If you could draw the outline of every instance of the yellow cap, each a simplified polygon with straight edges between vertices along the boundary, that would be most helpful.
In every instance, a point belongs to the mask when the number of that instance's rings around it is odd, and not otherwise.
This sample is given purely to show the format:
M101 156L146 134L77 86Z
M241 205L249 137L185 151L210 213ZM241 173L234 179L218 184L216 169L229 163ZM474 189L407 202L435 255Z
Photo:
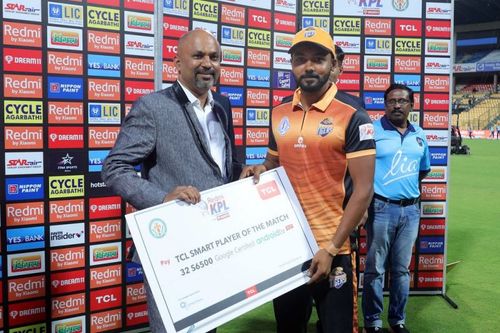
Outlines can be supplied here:
M328 51L332 53L333 56L335 56L335 49L332 37L324 30L320 28L311 26L303 29L296 33L292 42L292 45L288 52L288 53L292 53L294 48L298 45L302 43L311 43L323 48Z

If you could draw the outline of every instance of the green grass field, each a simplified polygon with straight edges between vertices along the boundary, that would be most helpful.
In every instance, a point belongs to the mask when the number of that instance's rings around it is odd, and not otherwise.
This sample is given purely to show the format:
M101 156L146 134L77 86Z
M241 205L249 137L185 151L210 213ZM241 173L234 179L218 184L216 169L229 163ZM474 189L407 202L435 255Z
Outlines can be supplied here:
M459 261L459 263L449 267L446 277L447 295L458 305L458 309L454 309L440 296L411 296L407 309L407 327L414 333L486 333L500 331L497 327L500 314L500 288L496 288L500 277L500 140L467 140L463 142L471 147L471 155L453 155L450 162L449 205L448 210L447 263ZM274 333L274 319L271 305L269 303L226 324L218 329L218 333ZM314 332L314 325L310 324L309 332ZM313 316L312 323L317 319Z

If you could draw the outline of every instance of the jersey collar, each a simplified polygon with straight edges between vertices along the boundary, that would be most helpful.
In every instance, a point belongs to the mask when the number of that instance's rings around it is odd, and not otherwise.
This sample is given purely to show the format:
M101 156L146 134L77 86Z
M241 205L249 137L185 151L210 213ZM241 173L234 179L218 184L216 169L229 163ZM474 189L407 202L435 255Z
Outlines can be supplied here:
M333 100L337 92L337 86L332 82L329 88L321 98L320 100L312 104L310 110L315 110L321 112L325 112ZM297 88L294 93L293 97L292 106L293 111L298 111L303 110L300 103L301 89Z

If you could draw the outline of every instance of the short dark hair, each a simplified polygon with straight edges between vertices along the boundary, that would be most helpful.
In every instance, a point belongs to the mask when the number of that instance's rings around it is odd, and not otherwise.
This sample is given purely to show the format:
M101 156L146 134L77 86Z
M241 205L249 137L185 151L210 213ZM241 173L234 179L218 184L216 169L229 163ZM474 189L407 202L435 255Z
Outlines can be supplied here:
M408 92L410 101L413 105L414 101L414 93L412 89L407 86L403 84L396 83L392 83L387 89L384 93L384 102L388 101L387 100L387 97L390 92L398 89L405 90Z
M343 62L345 55L344 51L343 50L340 46L336 45L335 46L336 59L339 65L341 66Z

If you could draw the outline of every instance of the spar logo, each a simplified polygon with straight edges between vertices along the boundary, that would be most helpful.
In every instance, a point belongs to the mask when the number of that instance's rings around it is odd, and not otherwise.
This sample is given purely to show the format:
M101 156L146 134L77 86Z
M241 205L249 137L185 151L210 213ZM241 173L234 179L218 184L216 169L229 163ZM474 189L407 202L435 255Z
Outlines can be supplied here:
M117 9L105 8L101 7L87 6L87 28L94 28L112 30L120 30L121 25L120 16L120 11Z
M55 273L51 273L51 292L56 295L66 293L81 291L85 290L85 270L81 269L80 270Z
M89 219L95 219L119 217L121 216L121 198L117 196L111 197L89 198Z
M428 55L438 55L442 56L445 55L450 56L451 42L450 40L432 39L426 39L426 47L425 54Z
M4 71L30 72L35 73L41 73L42 69L42 56L41 51L37 50L17 49L8 48L4 48L3 63L4 67Z
M125 55L133 55L150 57L154 57L154 38L150 36L141 36L137 35L125 34Z
M245 8L224 4L222 4L221 11L221 19L222 23L234 24L239 25L245 25Z
M360 37L348 36L334 36L334 44L340 47L347 53L360 53L361 47Z
M121 109L120 104L116 103L94 103L88 102L88 124L120 124L121 120Z
M426 4L426 18L429 19L444 19L451 20L451 4L449 3L443 3L429 2L427 3Z
M54 24L83 27L83 6L64 4L49 2L48 5L48 20L49 24Z
M283 31L293 33L297 31L296 24L296 19L294 15L290 15L276 12L274 14L274 29L278 31Z
M284 33L275 32L274 37L274 47L275 49L288 50L291 48L293 39L294 36L290 34L282 34Z
M106 53L119 54L121 45L120 40L120 34L113 32L106 32L102 31L88 30L87 35L87 48L89 52L97 52Z
M29 21L34 21L41 22L41 2L34 0L28 0L18 1L13 0L4 2L3 11L3 18L20 20Z
M334 20L334 34L360 35L361 31L361 18L350 18L336 17Z
M84 175L76 175L72 176L53 176L49 177L49 198L54 198L75 197L84 196L85 192L84 185Z
M227 67L223 66L222 68L221 66L220 79L220 84L229 85L243 85L244 79L244 69L240 67Z
M125 31L132 32L137 32L142 33L153 34L153 15L144 13L137 13L133 12L125 11L125 20L126 22Z
M163 35L175 38L180 38L184 34L189 31L189 20L185 19L168 16L164 16L163 21Z
M48 47L51 48L73 50L82 50L82 30L80 29L63 28L59 27L48 26L47 29Z
M23 23L7 22L3 22L3 43L6 45L24 46L33 47L41 47L41 26L32 24Z
M125 57L125 78L148 79L154 79L154 63L152 59L134 58L129 57Z
M48 106L49 113L48 118L50 124L56 123L59 124L83 124L83 103L79 102L57 102L49 101Z
M391 35L392 31L392 24L390 19L383 19L365 18L365 22L364 29L366 35L375 35L384 36Z
M216 22L218 21L218 4L210 1L200 0L193 0L193 6L192 4L193 14L193 18L198 19Z
M120 309L113 310L95 313L90 316L91 326L91 332L101 332L120 329L122 324L122 310Z
M275 52L277 51L273 52L273 68L276 69L283 69L290 70L291 68L291 59L290 54L289 54L285 52Z
M38 252L33 252L17 254L7 255L8 265L8 277L14 276L25 275L45 272L45 251L36 251Z
M422 217L445 217L445 207L446 203L444 202L422 202L421 205L421 209Z
M313 26L316 27L321 28L324 30L328 31L330 26L330 18L328 17L321 17L303 16L302 19L302 27L304 28Z
M446 182L447 180L447 171L446 167L432 166L430 171L427 175L425 179L425 182Z
M80 316L76 317L73 317L56 321L52 321L52 332L57 333L85 333L85 316Z
M270 49L271 47L271 31L252 29L248 29L247 36L247 41L248 39L247 46L250 47L255 47L259 48Z
M390 56L365 56L365 64L364 69L365 71L376 72L390 72L390 60L391 60Z
M14 227L18 226L29 225L42 224L44 220L44 206L43 202L29 202L25 203L6 204L6 223L8 227Z
M426 136L427 141L429 146L447 146L448 142L448 131L446 130L425 130Z
M424 70L426 74L449 74L451 70L450 59L451 58L445 57L425 57L425 70Z
M248 49L247 54L247 56L248 66L255 67L268 68L270 67L271 59L270 51L266 50Z
M398 55L420 55L421 53L421 48L422 44L421 39L417 38L395 38L395 54Z
M7 152L5 155L5 175L12 175L35 174L42 174L44 165L43 152L21 152L11 153Z
M90 261L90 265L92 266L118 262L121 261L121 242L116 242L112 243L108 243L95 245L91 245L89 250L91 254Z
M43 121L43 102L39 101L15 100L4 100L4 122L7 123L37 124L41 124Z

